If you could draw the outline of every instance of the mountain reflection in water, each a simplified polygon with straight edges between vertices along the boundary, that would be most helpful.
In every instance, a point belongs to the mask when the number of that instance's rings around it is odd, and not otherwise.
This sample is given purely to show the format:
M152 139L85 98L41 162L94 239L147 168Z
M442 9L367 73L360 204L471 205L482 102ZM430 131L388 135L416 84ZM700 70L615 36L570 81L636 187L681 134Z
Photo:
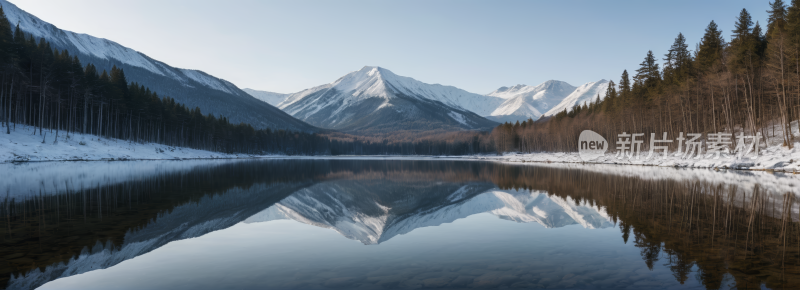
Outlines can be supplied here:
M655 169L636 172L614 171L614 167L521 165L461 161L359 160L322 160L190 161L91 163L61 163L2 165L0 172L10 173L0 188L7 188L6 197L0 197L0 216L4 218L0 251L0 286L10 289L33 289L56 279L108 268L163 247L167 244L234 227L287 220L336 231L340 235L378 249L361 251L392 251L384 255L396 258L353 267L393 267L391 281L374 278L380 274L358 271L333 275L350 277L276 277L281 270L260 274L285 284L261 284L273 288L408 288L531 287L581 288L594 287L670 288L695 285L706 289L766 287L780 289L800 285L800 235L798 201L793 191L800 182L795 176L697 170ZM401 251L393 248L406 243L398 237L426 228L447 232L446 225L483 214L518 223L535 223L549 229L569 226L600 231L582 233L601 245L608 230L616 231L616 246L635 246L641 259L630 266L633 274L600 273L615 265L608 245L589 255L578 250L559 258L543 261L547 248L569 239L563 231L539 232L548 236L534 248L520 240L504 249L489 249L487 245L519 238L499 229L490 242L460 241L461 252L441 251L422 272L396 262L438 245L429 241ZM569 269L577 252L593 272ZM439 272L451 255L460 257L459 266L448 272ZM280 262L296 268L314 268L298 259ZM327 247L312 240L304 247ZM97 163L110 168L97 173ZM526 263L513 262L529 254ZM490 257L481 252L502 251ZM14 173L24 172L25 178L15 177ZM397 238L395 245L382 245ZM670 277L655 275L662 270Z

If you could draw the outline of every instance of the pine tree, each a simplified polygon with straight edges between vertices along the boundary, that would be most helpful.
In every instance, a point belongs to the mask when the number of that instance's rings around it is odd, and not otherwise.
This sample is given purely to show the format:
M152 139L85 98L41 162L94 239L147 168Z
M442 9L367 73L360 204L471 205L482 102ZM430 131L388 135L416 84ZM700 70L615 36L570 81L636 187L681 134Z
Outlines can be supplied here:
M787 34L790 38L791 42L796 44L800 43L800 25L800 0L792 0L791 4L786 10L786 30Z
M711 69L712 67L722 59L723 49L725 45L725 41L722 35L722 31L719 30L717 24L712 20L705 30L705 33L698 47L695 58L698 68L704 71Z
M742 9L739 16L736 21L732 36L734 40L738 39L743 38L751 34L752 30L753 21L751 16L746 9Z
M4 12L2 7L0 5L0 61L5 64L9 64L12 57L12 51L13 47L14 39L11 26Z
M776 25L778 26L777 28L785 30L787 12L788 14L786 6L782 0L775 0L774 2L770 2L770 10L767 11L769 15L768 18L767 33L765 34L770 35L775 28L776 30Z
M614 103L616 102L617 97L617 93L615 88L615 84L613 81L609 81L609 84L606 91L606 96L603 100L601 104L601 109L599 109L603 112L607 112L611 111L614 107Z
M660 75L659 66L653 54L652 50L650 50L643 61L640 65L639 69L636 70L637 73L635 77L634 77L636 84L645 88L651 88L657 85L657 84L660 79Z
M606 99L612 98L610 99L616 98L617 94L615 87L615 83L613 81L609 81L609 84L606 91Z
M680 82L689 76L692 59L691 54L686 43L686 39L680 32L664 58L664 80L672 82Z
M621 79L619 85L619 97L624 100L628 98L630 95L632 89L630 79L627 70L624 70L622 74Z
M758 21L757 20L752 32L752 38L755 43L754 45L755 49L754 50L756 55L760 57L764 57L764 52L766 48L767 42L766 36L764 34Z
M753 23L751 15L743 8L735 24L735 28L733 32L731 44L731 51L729 61L729 66L732 72L739 74L743 74L750 68L754 66L754 61L757 56L759 45L757 37L753 36Z

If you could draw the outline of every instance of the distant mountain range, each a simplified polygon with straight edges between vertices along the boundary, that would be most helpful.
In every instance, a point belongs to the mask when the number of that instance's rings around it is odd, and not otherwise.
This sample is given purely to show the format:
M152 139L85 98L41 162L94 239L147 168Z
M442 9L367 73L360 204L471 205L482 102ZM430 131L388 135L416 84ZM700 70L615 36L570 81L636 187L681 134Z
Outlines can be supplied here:
M175 68L141 53L109 40L63 30L20 9L15 5L5 0L0 0L0 2L9 21L13 26L18 23L22 31L37 38L45 38L54 48L68 50L71 55L76 55L84 65L92 63L100 70L110 71L113 65L123 69L128 81L136 82L149 88L162 96L168 96L190 108L199 107L203 113L218 116L226 116L233 123L248 123L257 128L285 129L310 132L318 129L294 118L267 103L257 100L231 83L197 70Z
M486 95L471 93L455 87L424 83L407 77L398 76L385 68L368 66L344 76L336 81L292 94L282 94L248 89L244 90L257 98L277 106L291 115L318 127L359 132L374 130L389 130L431 128L437 127L452 130L464 130L485 129L486 119L500 123L521 121L554 115L564 110L571 111L574 106L594 101L597 97L604 98L609 81L602 80L575 87L563 81L550 80L536 86L520 85L500 88ZM462 112L467 110L481 118ZM417 122L407 123L410 119Z
M536 86L518 85L511 87L502 87L487 95L507 99L490 114L491 118L503 122L505 121L514 122L518 120L537 119L545 112L556 106L576 88L571 85L561 81L550 80Z

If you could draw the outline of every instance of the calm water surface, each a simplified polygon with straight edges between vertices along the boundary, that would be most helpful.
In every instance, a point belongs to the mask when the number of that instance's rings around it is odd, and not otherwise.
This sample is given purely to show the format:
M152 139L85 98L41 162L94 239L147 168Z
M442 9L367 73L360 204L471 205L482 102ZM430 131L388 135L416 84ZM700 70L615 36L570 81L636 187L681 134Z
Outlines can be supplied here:
M467 161L407 160L331 160L306 160L101 162L36 163L0 166L0 216L0 287L8 289L396 289L539 288L562 289L794 289L800 286L800 232L797 194L800 179L793 175L746 172L603 166L517 165Z

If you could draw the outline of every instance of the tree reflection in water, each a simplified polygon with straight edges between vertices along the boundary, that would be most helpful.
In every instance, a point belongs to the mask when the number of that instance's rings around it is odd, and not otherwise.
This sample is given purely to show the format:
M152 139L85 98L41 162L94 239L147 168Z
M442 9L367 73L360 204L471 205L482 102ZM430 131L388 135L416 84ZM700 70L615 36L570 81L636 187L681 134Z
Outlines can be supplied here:
M733 276L738 287L757 287L764 281L769 288L785 288L800 284L800 234L797 197L795 193L766 191L758 183L751 188L744 188L737 184L699 180L647 179L639 177L618 176L575 169L568 169L509 166L500 168L492 174L494 182L502 188L521 188L543 190L560 197L570 197L578 201L584 200L605 207L614 222L619 224L625 243L633 233L635 246L640 248L643 259L650 270L664 251L665 260L677 280L682 283L687 280L693 266L698 266L698 279L709 289L719 289L726 273Z
M306 188L324 186L325 182L348 180L358 183L360 192L376 192L357 196L392 204L402 202L405 212L433 208L436 202L445 203L450 192L411 194L406 198L399 196L380 196L376 180L391 180L396 184L420 187L425 182L441 182L457 184L468 182L490 182L502 189L520 189L547 192L548 196L604 209L609 219L619 227L623 244L630 242L639 249L644 264L651 270L660 263L668 267L681 285L694 275L706 288L715 289L735 283L738 288L757 287L763 283L769 288L788 288L792 285L800 285L800 235L798 201L795 193L765 186L757 182L752 184L694 178L657 178L616 174L576 167L506 165L494 163L447 161L274 160L236 162L203 166L144 178L139 177L89 188L76 188L73 177L66 178L63 184L44 185L49 180L41 180L42 188L62 188L57 194L43 191L16 194L0 199L0 213L4 220L0 253L0 286L5 287L11 276L46 270L48 266L71 262L78 255L105 250L114 252L146 230L158 233L163 241L154 248L176 239L201 235L205 232L167 236L163 233L177 230L182 224L197 225L213 220L227 220L208 231L223 229L243 220ZM199 204L211 197L218 198L219 203L178 223L157 223L165 214L188 204ZM29 286L34 287L65 274L58 271ZM111 261L103 266L109 267L122 261ZM470 193L460 198L468 199L478 195Z

